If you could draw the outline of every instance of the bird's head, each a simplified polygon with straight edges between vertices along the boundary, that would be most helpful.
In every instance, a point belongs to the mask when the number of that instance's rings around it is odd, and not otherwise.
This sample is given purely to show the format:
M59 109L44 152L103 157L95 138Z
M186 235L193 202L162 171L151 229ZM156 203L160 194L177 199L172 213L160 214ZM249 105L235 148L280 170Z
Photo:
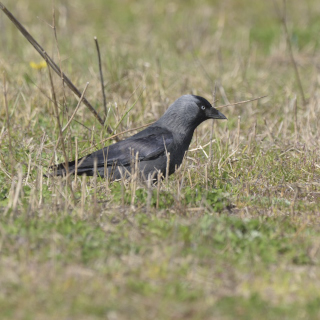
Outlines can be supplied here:
M163 116L160 120L165 124L169 124L171 130L177 127L177 128L182 126L189 129L193 130L200 124L204 121L210 119L227 119L223 114L213 107L207 100L202 97L194 95L184 95L179 98L171 105Z
M185 95L181 97L177 100L177 101L181 99L182 104L186 105L185 106L185 113L188 117L196 119L196 121L200 121L200 123L208 119L227 119L225 115L224 115L216 109L212 107L212 105L204 98L199 96L193 95Z

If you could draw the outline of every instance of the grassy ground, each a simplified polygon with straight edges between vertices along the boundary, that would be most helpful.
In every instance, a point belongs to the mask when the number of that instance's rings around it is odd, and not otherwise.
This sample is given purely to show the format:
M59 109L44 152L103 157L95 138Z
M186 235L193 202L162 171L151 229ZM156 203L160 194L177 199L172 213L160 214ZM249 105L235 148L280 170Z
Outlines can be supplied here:
M320 315L320 175L319 128L320 96L319 1L290 1L287 5L287 22L289 37L300 76L305 102L297 81L283 27L279 19L282 1L155 1L109 1L55 0L56 41L54 37L51 2L26 0L2 1L63 69L81 91L90 82L86 96L102 117L104 112L94 36L99 37L109 114L106 122L118 133L150 123L160 117L171 102L184 93L198 94L212 100L212 88L217 84L217 105L268 95L261 100L221 109L229 120L215 123L208 121L198 128L186 159L178 172L156 187L122 181L113 183L97 178L72 178L69 186L63 179L43 178L49 165L64 160L61 143L57 144L59 132L51 97L52 93L47 68L43 67L39 55L0 11L0 63L2 95L0 113L0 307L2 319L317 319ZM63 136L68 159L74 159L76 149L81 156L104 145L108 133L83 104ZM77 99L61 83L59 77L54 76L54 88L59 104L60 121L65 125L77 104Z

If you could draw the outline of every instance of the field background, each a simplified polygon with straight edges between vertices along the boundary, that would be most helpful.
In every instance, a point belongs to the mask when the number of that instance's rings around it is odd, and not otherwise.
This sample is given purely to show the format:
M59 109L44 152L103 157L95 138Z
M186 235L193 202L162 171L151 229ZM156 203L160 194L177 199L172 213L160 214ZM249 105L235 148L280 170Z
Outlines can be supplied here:
M118 133L156 121L176 98L185 93L199 94L212 101L212 90L216 86L216 106L267 95L261 100L221 109L229 121L206 122L198 128L181 169L156 187L122 181L111 183L99 178L71 178L68 184L64 179L43 178L49 166L64 160L55 113L48 71L39 55L22 36L4 14L0 12L0 84L1 90L0 115L0 319L313 319L320 319L320 157L319 146L320 78L320 2L291 0L286 7L288 39L280 18L283 11L283 1L228 0L224 1L186 0L175 1L85 0L54 0L56 39L54 35L52 2L29 0L2 1L52 57L80 90L89 82L86 96L103 118L104 112L96 50L93 36L97 36L100 46L108 112L107 124ZM63 137L68 158L73 160L77 150L81 156L105 145L108 133L83 104ZM53 75L61 124L66 124L77 104L77 98ZM301 89L294 69L287 39L290 43L301 80Z

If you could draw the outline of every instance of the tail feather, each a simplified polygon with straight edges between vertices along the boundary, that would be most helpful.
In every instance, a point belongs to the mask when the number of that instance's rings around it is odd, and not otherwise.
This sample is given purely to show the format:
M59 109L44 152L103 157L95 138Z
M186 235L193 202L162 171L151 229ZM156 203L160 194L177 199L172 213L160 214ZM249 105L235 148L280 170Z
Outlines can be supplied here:
M66 163L64 162L61 163L50 167L51 171L53 171L53 175L56 176L64 176L67 174ZM81 164L77 169L77 173L78 175L82 175L85 174L90 175L92 169L88 168L81 168ZM76 167L75 166L75 161L72 161L68 163L68 173L70 174L74 174L75 172Z
M52 175L57 176L62 176L66 175L67 170L66 169L66 163L64 162L59 164L51 166L49 169L52 171ZM69 162L68 165L68 169L69 173L70 173L74 172L75 168L74 164L71 163L73 162Z
M53 171L53 175L58 176L65 176L67 173L66 167L66 163L64 162L61 163L56 165L54 165L49 168ZM92 175L91 170L92 172L92 168L85 167L81 167L81 163L87 158L85 157L78 159L77 174L80 175L86 174L88 175ZM76 169L76 161L74 160L69 162L68 163L68 173L70 174L74 174Z

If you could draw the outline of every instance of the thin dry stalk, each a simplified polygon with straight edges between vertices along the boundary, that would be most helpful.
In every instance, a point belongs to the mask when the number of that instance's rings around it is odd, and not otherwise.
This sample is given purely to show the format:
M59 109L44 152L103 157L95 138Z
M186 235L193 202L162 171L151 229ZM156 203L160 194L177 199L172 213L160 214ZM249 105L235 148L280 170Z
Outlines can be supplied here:
M193 188L193 186L191 176L190 169L188 169L188 176L191 189Z
M267 95L263 96L262 96L255 98L247 100L240 101L235 103L231 103L216 107L217 109L225 107L238 105L253 101L261 99L267 97Z
M6 209L4 213L5 216L12 207L13 201L13 200L15 192L14 193L16 183L14 178L13 180L12 178L11 182L11 186L8 197L9 201L8 199L8 204Z
M11 186L8 197L8 203L6 209L3 214L5 216L12 207L13 203L14 196L15 192L14 193L15 187L15 181L16 180L12 179L11 184Z
M122 122L124 119L126 117L136 104L142 95L146 88L144 87L140 94L136 100L134 102L129 108L129 109L125 111L123 115L121 116L120 120L117 120L117 124L114 129L113 132L115 132L119 126L120 124L121 126Z
M218 169L221 170L227 162L238 150L238 148L237 148L228 156L227 157L221 164L221 162L223 157L221 157L218 163Z
M187 166L187 162L186 160L188 151L185 152L185 153L181 167L180 171L179 169L180 177L181 178L177 179L178 187L178 200L180 200L180 193L183 187L184 179ZM207 157L208 159L208 156Z
M94 187L94 206L96 209L97 203L97 158L95 158L94 161L94 173L93 177Z
M121 180L121 192L122 198L121 203L122 207L124 206L125 202L125 178L122 173L122 168L119 167L118 169L121 177L120 182Z
M43 169L41 165L38 172L38 177L39 181L38 179L39 193L39 201L38 205L40 206L42 204L43 194Z
M292 103L294 108L294 123L295 139L295 144L297 144L298 138L298 128L297 111L297 101L296 96L292 99Z
M26 186L28 184L29 174L30 176L31 164L31 154L29 154L28 157L29 161L28 159L28 166L26 178L25 183Z
M76 114L81 104L81 102L82 102L88 86L89 84L89 82L87 82L83 92L82 93L77 105L72 115L67 123L62 130L62 133L68 128Z
M85 203L86 195L86 175L83 175L82 178L82 183L81 200L81 217L83 220L84 216Z
M204 145L203 146L201 145L198 147L188 150L188 154L190 152L194 152L200 150L202 150L206 156L208 159L208 154L207 156L206 152L204 152L204 148L211 144L212 143L216 141L216 139L215 139L211 141L210 141Z
M168 186L169 168L170 168L170 152L167 152L167 149L166 151L167 162L166 167L166 185Z
M29 200L28 212L29 212L33 213L36 207L36 194L34 186L31 188Z
M68 157L66 151L63 136L62 129L60 121L58 109L58 105L55 92L53 81L50 68L48 66L48 70L51 88L53 104L55 109L55 113L58 125L59 131L59 138L61 145L65 161L65 166L67 179L67 183L70 189L72 195L73 201L75 201L75 197L70 183L69 174Z
M179 202L180 198L180 186L179 179L177 179L177 199Z
M269 125L269 124L266 119L267 118L262 119L264 120L265 126L267 130L267 134L269 137L271 142L272 140L274 143L274 139L272 133L273 125Z
M78 140L76 136L75 139L75 146L76 150L75 155L75 165L74 178L74 182L76 186L77 178L78 162Z
M131 177L131 209L135 208L134 207L134 203L136 194L137 183L138 177L138 162L139 154L138 151L135 155L135 157L133 167L133 173Z
M148 175L147 186L147 213L149 213L151 209L152 192L152 183L154 175L154 174L149 173Z
M214 120L212 120L211 123L210 139L209 154L209 159L211 162L213 155L212 142L213 138L214 126ZM217 87L217 83L215 83L214 91L212 93L213 102L212 104L213 108L215 108L216 96Z
M254 140L255 142L256 136L256 127L257 123L255 121L255 124L254 124L252 132L249 137L248 148L248 154L251 154L252 149L251 148L252 140Z
M102 69L101 57L99 45L98 41L96 36L95 35L94 39L96 46L98 56L99 68L100 77L101 87L103 98L104 111L105 115L105 119L107 119L108 112L107 107L106 97L104 87L104 81Z
M12 177L13 176L10 176L9 172L4 168L1 166L1 161L0 164L0 169L7 177L8 178L11 180L13 180Z
M294 214L295 216L295 206L297 198L298 198L299 192L300 191L298 186L297 186L295 191L294 198L291 204L290 209L292 217Z
M207 192L208 190L208 162L205 166L205 187Z
M281 21L284 31L286 39L287 44L289 49L290 58L292 65L294 69L296 80L299 88L303 103L303 105L306 105L307 101L306 101L304 92L300 77L299 71L294 57L292 45L291 40L287 26L286 4L286 0L283 0L283 9L282 13L275 0L274 1L274 5L276 9L280 22Z
M159 207L159 203L160 191L161 177L161 173L159 170L157 173L157 193L156 208L157 210Z
M10 121L8 104L7 95L7 91L6 76L4 71L3 74L3 86L4 102L6 110L6 116L7 128L9 144L9 153L11 168L11 174L13 174L14 165L14 161L12 145L11 136Z
M18 182L17 180L16 188L14 193L12 207L13 211L15 211L17 207L18 202L22 187L22 179L23 177L22 168L19 164L18 173Z
M59 130L59 142L61 143L61 147L64 155L65 161L66 172L68 176L69 171L68 162L68 157L66 151L63 137L61 124L59 116L58 105L55 92L53 81L50 68L48 66L48 70L51 88L52 99L55 110L55 117L56 117Z
M55 39L58 56L58 58L60 69L61 70L60 77L62 81L63 94L64 102L64 107L65 107L67 111L67 107L66 98L64 87L64 81L62 69L62 66L60 52L59 48L57 35L55 23L55 9L53 5L52 10L52 15L53 25L51 26L53 30Z
M224 89L222 85L219 83L219 90L220 94L224 101L227 105L231 105L227 97Z
M104 178L106 182L106 192L108 192L109 188L109 172L107 164L108 155L109 151L109 148L107 148L107 153L105 156L104 150L103 148L104 164Z
M239 114L238 118L237 131L237 148L239 147L240 139L240 129L241 117Z

